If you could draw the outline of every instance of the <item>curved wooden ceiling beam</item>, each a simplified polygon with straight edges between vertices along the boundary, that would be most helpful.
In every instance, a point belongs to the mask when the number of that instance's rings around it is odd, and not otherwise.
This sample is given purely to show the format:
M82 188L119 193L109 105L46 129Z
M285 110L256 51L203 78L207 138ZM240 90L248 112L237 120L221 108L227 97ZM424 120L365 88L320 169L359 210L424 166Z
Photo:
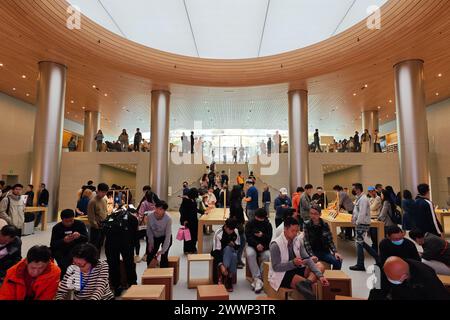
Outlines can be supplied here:
M81 30L70 30L66 28L68 2L64 0L8 0L1 3L0 10L1 32L6 44L17 44L22 54L37 60L51 60L64 63L76 73L98 75L108 70L147 79L154 85L167 85L172 83L202 86L216 86L227 87L265 85L279 83L291 83L291 86L304 86L308 79L347 68L351 68L358 72L359 68L368 74L376 72L380 65L387 63L391 64L403 59L414 58L433 59L445 45L450 43L449 33L440 34L439 43L435 41L436 31L448 26L448 17L450 13L449 0L390 0L382 8L382 30L369 30L364 21L336 36L311 46L290 52L267 57L237 60L228 60L206 59L182 56L149 48L123 38L107 30L83 16Z

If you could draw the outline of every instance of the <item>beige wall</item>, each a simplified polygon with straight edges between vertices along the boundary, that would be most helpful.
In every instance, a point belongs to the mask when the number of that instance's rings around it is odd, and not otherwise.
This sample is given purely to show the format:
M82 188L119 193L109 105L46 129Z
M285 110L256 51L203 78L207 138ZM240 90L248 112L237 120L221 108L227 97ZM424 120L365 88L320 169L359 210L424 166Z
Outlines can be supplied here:
M324 174L324 183L323 188L329 193L333 193L333 187L336 185L340 185L344 187L351 189L352 184L356 182L362 181L362 177L361 166L357 166L350 168L331 173ZM368 186L364 186L365 188Z
M116 184L120 186L125 186L131 190L135 195L136 187L136 174L106 165L100 165L100 175L99 181L103 182L109 185Z
M1 139L0 150L0 177L3 175L18 175L19 182L23 184L28 184L31 176L31 168L35 114L35 106L14 98L0 92L0 113L1 117L0 128L0 135ZM70 120L64 120L64 129L80 134L83 134L83 126Z

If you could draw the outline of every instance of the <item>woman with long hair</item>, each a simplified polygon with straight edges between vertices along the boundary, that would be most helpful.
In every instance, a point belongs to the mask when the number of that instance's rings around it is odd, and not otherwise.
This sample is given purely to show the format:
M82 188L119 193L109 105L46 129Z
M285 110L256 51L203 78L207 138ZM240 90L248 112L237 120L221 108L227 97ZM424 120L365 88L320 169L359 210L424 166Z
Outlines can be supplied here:
M390 192L387 190L382 190L382 194L381 196L382 202L382 206L380 212L378 216L378 220L384 222L385 226L385 230L388 227L397 225L392 221L392 217L396 209L396 205L395 203L390 196Z
M415 201L413 200L412 193L408 190L404 190L403 193L402 205L403 215L403 230L404 230L408 231L413 229L416 227L416 223L414 215L415 213Z
M187 194L187 197L183 198L179 211L180 213L180 224L185 227L189 229L191 236L191 241L184 241L183 250L185 254L197 253L196 242L197 244L198 228L198 215L199 211L197 205L197 199L199 196L199 191L195 188L191 188Z

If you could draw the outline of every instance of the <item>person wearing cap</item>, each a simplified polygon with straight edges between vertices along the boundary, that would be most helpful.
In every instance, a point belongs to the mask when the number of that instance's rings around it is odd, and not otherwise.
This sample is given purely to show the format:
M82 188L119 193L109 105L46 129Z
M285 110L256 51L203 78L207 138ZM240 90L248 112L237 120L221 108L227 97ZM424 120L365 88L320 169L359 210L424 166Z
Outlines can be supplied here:
M340 270L342 266L342 259L335 246L329 225L321 218L321 208L317 203L313 203L310 210L310 220L305 222L303 227L304 233L304 243L306 250L310 256L315 256L321 261L328 263L333 266L333 270Z
M67 269L72 263L71 250L77 245L88 241L88 233L85 224L81 221L75 219L75 212L71 209L65 209L60 213L61 222L57 223L52 229L50 248L53 256L61 270L61 278L63 277Z
M275 199L274 204L274 208L276 212L275 221L276 227L278 227L283 221L286 216L286 212L291 206L292 208L292 202L288 195L288 192L286 188L282 188L281 187L279 196Z
M247 242L246 252L247 262L253 279L252 286L256 293L260 293L263 288L262 276L262 267L264 262L268 262L270 259L270 252L269 248L272 237L273 230L266 211L263 207L256 211L254 220L248 222L245 227L245 235Z

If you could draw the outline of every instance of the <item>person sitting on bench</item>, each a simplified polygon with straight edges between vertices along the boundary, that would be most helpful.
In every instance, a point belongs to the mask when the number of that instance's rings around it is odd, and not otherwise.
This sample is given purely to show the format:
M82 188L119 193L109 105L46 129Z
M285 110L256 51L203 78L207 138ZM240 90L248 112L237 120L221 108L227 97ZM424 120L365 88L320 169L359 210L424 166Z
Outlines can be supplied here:
M429 232L425 233L418 229L410 230L409 237L412 239L419 245L423 247L422 262L426 264L435 270L437 274L446 275L450 275L450 247L449 242Z
M267 217L267 212L263 207L255 211L255 219L248 222L245 228L245 234L247 241L246 253L248 266L252 275L253 280L252 287L255 291L255 293L260 293L263 288L263 283L261 279L262 269L263 263L270 261L270 253L269 248L272 237L272 226ZM260 264L258 263L260 259Z
M270 246L271 262L269 273L269 281L271 286L274 290L278 291L280 287L285 288L297 289L307 300L314 300L315 296L311 285L319 280L323 286L328 286L330 282L323 276L324 266L316 261L309 256L299 235L299 222L291 217L287 217L284 222L284 232L272 242Z
M215 232L213 240L213 248L211 254L214 257L215 263L218 267L218 284L224 284L228 292L233 292L232 280L237 271L237 252L240 246L240 239L237 227L237 222L233 219L228 218L225 222L224 226Z
M331 264L333 266L333 270L340 270L342 266L342 258L339 254L333 242L333 238L329 226L321 217L321 208L319 204L313 203L310 210L310 220L304 223L304 242L306 250L310 256L315 256L321 261Z

